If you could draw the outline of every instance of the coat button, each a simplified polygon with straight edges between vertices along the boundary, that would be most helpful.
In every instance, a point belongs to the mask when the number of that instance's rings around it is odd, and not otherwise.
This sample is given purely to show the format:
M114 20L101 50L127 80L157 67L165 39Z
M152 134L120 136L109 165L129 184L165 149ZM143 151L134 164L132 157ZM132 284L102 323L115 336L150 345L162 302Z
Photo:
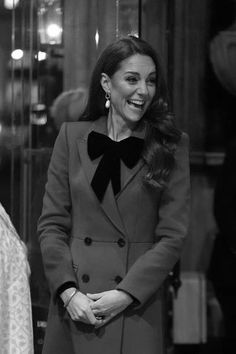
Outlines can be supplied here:
M84 240L85 244L88 246L92 244L92 239L90 237L86 237Z
M90 279L89 275L87 274L83 274L82 276L82 280L84 283L88 283Z
M125 239L119 238L117 242L119 246L120 247L124 247L126 243L126 241L124 240Z
M115 277L115 282L118 284L122 281L122 277L118 275L118 276Z

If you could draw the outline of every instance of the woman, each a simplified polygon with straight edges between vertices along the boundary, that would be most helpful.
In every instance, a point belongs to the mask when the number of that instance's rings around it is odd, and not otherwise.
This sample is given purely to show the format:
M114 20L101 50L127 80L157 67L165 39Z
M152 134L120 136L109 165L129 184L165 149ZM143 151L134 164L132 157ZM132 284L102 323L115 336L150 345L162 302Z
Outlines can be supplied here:
M163 332L163 282L179 257L187 230L189 206L188 138L174 127L172 118L167 111L167 91L161 67L154 50L143 40L131 36L119 39L108 46L100 56L92 75L87 106L79 122L63 124L57 139L49 168L43 210L38 227L45 269L52 295L43 353L114 354L118 353L155 354L164 353Z

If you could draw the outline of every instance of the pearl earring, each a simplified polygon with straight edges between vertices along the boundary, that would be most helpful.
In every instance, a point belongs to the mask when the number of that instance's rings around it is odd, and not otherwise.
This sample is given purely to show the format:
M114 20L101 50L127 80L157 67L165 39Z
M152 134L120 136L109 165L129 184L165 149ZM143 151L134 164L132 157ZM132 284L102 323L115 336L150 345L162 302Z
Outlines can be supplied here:
M109 91L107 91L105 95L106 102L105 103L105 108L108 109L110 108L110 101L111 95Z

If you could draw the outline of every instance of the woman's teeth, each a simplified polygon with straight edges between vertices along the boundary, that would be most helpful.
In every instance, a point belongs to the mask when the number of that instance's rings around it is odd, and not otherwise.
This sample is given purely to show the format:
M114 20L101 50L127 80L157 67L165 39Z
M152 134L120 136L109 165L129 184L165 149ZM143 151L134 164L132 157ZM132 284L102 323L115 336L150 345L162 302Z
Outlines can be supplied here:
M128 100L128 103L132 105L137 108L142 109L144 105L144 101L142 100Z

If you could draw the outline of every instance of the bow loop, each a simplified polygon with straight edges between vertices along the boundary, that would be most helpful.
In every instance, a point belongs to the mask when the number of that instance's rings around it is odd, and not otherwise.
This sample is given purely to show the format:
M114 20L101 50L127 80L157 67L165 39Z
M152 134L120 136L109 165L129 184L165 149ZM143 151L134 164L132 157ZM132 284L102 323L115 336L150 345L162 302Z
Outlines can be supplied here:
M143 139L142 139L135 137L130 137L128 138L123 140L116 144L120 144L119 149L119 153L120 157L127 167L132 168L135 166L139 159L143 148Z
M135 137L129 137L125 139L118 142L114 141L107 136L93 131L88 135L88 154L92 161L93 160L101 156L103 156L97 168L92 180L91 185L95 193L100 201L102 201L104 195L107 187L110 181L111 181L113 189L115 195L119 192L121 188L120 177L120 161L121 159L128 168L133 168L137 163L140 157L143 147L143 139Z
M93 160L104 154L105 151L107 150L111 139L105 135L97 133L93 131L89 134L88 139L88 151L89 157Z

